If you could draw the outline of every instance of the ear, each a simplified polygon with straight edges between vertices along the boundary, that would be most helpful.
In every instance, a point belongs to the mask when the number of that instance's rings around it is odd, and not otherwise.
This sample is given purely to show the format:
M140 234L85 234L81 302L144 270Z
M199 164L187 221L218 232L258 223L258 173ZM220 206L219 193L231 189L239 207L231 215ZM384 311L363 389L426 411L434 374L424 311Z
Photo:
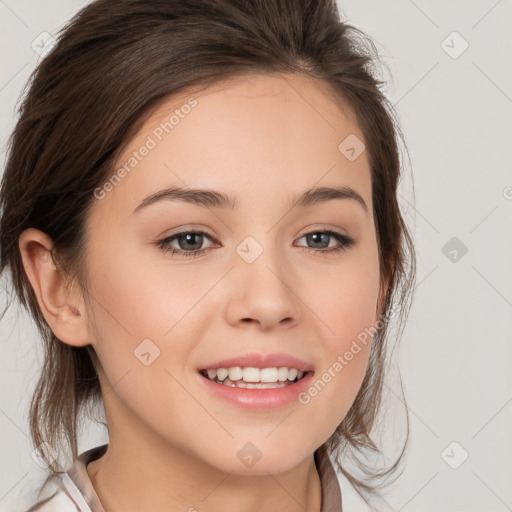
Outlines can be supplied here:
M75 297L70 287L69 276L57 268L50 253L53 247L53 241L43 232L34 228L30 228L22 232L19 238L19 246L25 271L34 291L40 308L49 326L57 338L70 345L77 346L84 346L91 343L86 320L84 303L82 297Z

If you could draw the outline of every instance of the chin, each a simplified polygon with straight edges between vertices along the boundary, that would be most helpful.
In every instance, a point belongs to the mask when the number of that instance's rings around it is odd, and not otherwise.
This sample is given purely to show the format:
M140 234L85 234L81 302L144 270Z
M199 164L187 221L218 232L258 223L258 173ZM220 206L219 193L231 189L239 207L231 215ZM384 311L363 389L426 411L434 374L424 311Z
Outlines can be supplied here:
M233 450L233 457L226 456L226 453L219 454L219 457L212 461L206 461L211 465L224 472L240 475L257 475L280 474L291 470L300 464L305 459L313 456L313 451L310 453L298 454L296 450L284 451L278 447L271 449L269 448L260 450L249 442L242 444L242 448Z

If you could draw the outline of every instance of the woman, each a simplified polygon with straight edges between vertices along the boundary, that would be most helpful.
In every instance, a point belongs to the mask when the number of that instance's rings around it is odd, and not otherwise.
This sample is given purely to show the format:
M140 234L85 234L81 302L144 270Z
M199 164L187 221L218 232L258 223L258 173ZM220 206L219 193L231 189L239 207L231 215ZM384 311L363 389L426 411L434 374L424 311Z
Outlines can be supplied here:
M341 20L332 1L182 1L98 0L85 7L70 23L34 75L13 135L1 191L2 270L10 268L16 293L34 317L45 341L46 359L30 410L31 437L58 488L30 510L236 510L338 511L343 505L335 469L344 474L367 501L377 490L377 477L393 473L400 460L382 472L356 458L364 479L347 469L350 452L379 452L371 434L379 408L385 369L387 327L397 307L406 312L414 277L414 249L397 202L400 161L397 143L399 132L391 108L371 71L371 41ZM104 404L109 443L78 455L77 426L88 406ZM67 443L74 462L67 472L59 464Z

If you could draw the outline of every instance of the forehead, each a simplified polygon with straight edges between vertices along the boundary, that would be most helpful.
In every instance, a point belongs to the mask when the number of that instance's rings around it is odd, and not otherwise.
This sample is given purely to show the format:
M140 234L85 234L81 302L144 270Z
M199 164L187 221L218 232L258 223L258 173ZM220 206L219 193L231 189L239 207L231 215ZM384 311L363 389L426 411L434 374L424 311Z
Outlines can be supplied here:
M251 75L235 78L207 87L194 87L162 100L126 145L117 159L114 171L124 168L123 177L105 199L118 213L125 205L131 212L145 196L167 186L197 187L221 190L231 195L262 204L281 195L293 196L310 187L344 185L357 189L371 207L371 179L365 151L355 160L348 160L340 148L347 138L355 137L363 144L364 138L351 108L324 83L306 76L294 75Z

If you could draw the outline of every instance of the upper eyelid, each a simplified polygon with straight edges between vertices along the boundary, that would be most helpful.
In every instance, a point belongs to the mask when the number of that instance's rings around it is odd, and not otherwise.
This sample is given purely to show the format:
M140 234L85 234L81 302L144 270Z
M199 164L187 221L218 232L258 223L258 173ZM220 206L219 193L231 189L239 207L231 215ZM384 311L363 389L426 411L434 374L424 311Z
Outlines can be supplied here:
M165 236L161 234L160 239L167 239L182 234L197 233L206 235L211 238L218 241L218 238L214 235L211 234L206 230L202 228L185 228ZM308 234L316 232L334 231L346 236L350 236L348 232L344 229L339 227L334 227L325 225L321 225L318 227L309 227L304 230L300 236L301 237Z

